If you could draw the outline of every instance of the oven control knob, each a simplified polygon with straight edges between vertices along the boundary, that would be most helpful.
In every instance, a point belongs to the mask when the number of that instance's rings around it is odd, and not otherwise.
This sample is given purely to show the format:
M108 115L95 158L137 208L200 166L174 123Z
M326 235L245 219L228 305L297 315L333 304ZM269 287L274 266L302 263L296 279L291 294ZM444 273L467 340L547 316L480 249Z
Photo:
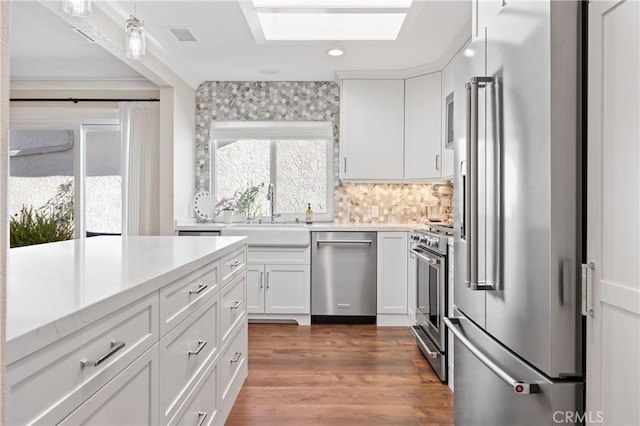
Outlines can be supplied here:
M423 237L420 237L419 242L423 244L427 244L428 245L429 238L425 236L421 236Z
M414 241L419 241L420 239L420 235L418 234L411 234L411 239Z

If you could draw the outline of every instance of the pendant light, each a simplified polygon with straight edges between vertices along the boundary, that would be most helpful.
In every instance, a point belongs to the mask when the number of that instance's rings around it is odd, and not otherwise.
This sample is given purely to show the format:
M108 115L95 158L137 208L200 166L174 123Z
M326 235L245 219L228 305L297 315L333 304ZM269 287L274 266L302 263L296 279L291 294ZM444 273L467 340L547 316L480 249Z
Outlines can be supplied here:
M91 14L91 0L63 0L63 8L64 12L72 16L85 17Z
M144 57L146 52L146 40L144 23L132 15L127 21L126 30L127 33L126 38L126 50L125 52L127 57L133 59L138 59Z

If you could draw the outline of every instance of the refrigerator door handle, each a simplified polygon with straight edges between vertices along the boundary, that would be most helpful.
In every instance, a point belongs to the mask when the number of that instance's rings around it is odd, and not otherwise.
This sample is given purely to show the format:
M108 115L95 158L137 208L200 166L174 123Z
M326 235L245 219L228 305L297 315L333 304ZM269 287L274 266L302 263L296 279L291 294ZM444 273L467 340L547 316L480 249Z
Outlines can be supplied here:
M592 260L587 263L582 265L582 282L581 307L582 315L592 317L594 316L594 310L592 307L592 295L593 291L592 282L593 281L588 278L593 274L589 273L595 269L595 264Z
M528 383L514 378L496 364L490 359L467 338L458 326L460 322L458 318L452 317L454 318L444 318L444 322L449 329L459 341L463 345L481 362L503 381L513 388L514 392L519 395L538 393L538 385L534 383Z
M478 107L479 109L478 91L480 87L484 88L495 80L491 77L474 77L465 85L467 96L467 119L466 182L467 182L464 218L466 241L466 259L467 263L465 285L472 290L493 290L494 286L488 283L479 282L478 277L478 226L479 222L478 215L478 164L479 126Z

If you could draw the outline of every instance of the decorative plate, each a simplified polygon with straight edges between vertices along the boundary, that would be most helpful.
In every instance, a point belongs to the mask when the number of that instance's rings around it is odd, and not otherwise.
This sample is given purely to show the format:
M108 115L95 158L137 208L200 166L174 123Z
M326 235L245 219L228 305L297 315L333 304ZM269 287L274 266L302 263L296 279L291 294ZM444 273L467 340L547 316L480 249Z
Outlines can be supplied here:
M195 194L193 202L194 209L196 214L199 218L209 220L215 217L215 206L216 202L215 200L208 191L201 191Z

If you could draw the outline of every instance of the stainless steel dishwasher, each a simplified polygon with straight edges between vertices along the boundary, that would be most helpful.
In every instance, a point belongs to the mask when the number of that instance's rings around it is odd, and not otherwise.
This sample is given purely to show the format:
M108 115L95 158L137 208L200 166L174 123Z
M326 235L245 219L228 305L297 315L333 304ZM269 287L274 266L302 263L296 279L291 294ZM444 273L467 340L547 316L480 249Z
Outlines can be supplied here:
M311 307L312 323L375 323L377 308L377 234L373 232L312 232L312 252L311 267L312 271L311 290Z

